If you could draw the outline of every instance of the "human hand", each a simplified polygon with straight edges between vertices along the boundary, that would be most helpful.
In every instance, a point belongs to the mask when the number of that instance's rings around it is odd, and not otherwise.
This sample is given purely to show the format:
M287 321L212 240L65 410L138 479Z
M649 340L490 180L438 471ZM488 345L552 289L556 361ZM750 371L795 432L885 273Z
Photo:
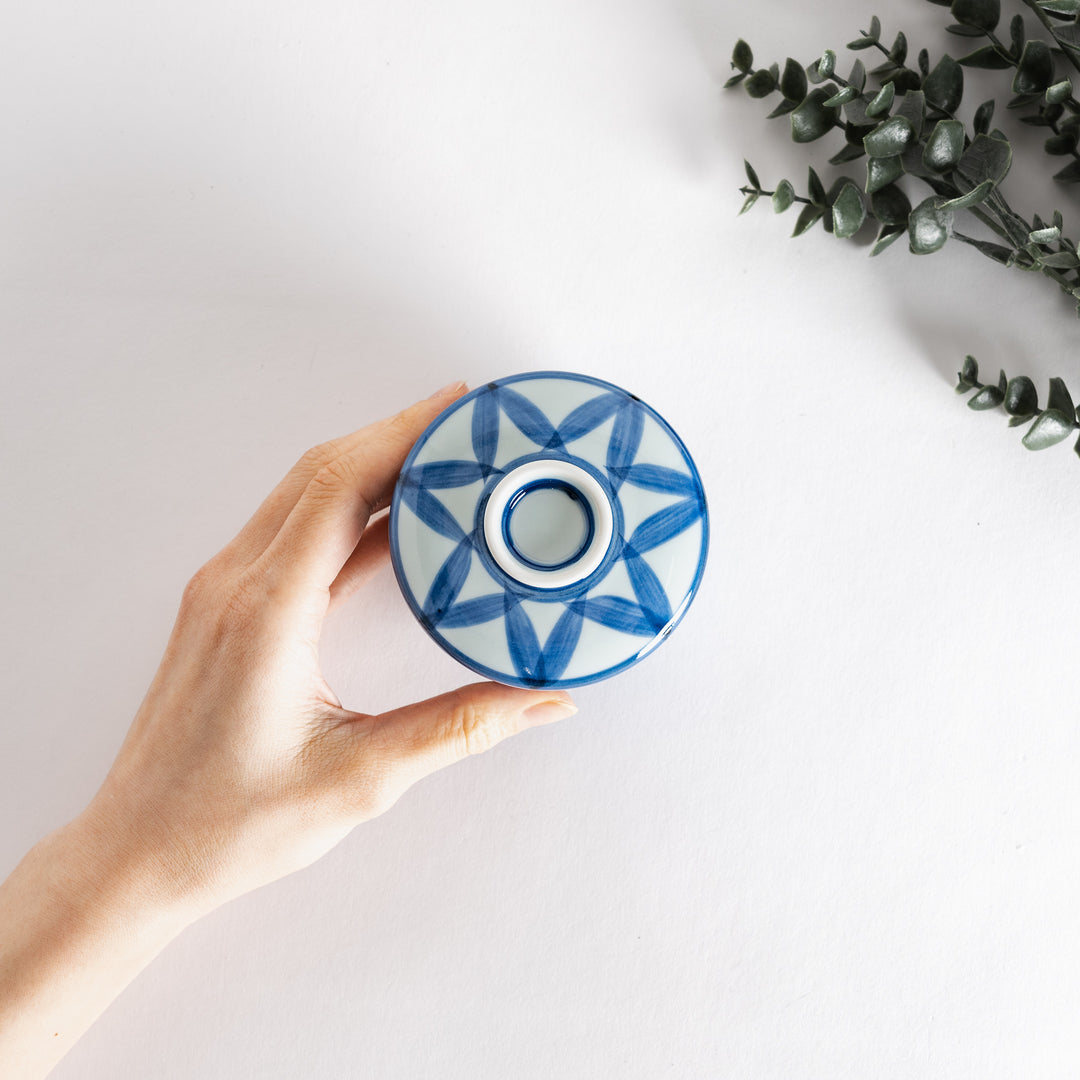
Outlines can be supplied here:
M493 683L476 683L431 700L374 716L345 708L321 674L318 649L323 619L388 558L387 517L371 518L388 503L405 456L430 421L466 389L457 383L404 412L307 452L230 544L196 573L186 590L164 658L108 779L85 814L86 823L167 893L180 889L186 898L206 908L309 864L330 849L357 824L379 814L422 776L533 725L569 716L576 710L565 692L520 690Z
M321 674L318 649L324 618L388 558L386 506L407 453L429 422L466 389L457 383L398 415L308 451L273 491L234 540L197 572L187 587L165 655L110 773L89 806L77 819L39 843L0 888L0 1070L6 1076L41 1077L146 963L189 922L227 900L311 863L340 841L354 826L384 811L414 782L436 769L488 748L510 735L576 712L568 694L478 683L376 716L346 709Z

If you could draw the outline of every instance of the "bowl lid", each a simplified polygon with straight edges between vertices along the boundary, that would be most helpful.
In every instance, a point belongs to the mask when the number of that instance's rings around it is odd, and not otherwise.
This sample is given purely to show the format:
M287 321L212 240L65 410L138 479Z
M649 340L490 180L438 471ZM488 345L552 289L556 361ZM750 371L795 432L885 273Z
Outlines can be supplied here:
M501 378L471 391L437 417L412 448L399 477L390 511L390 549L399 586L415 615L438 644L465 665L489 679L524 687L573 687L608 677L636 663L655 648L682 618L701 580L708 544L708 515L700 478L688 451L670 426L642 400L612 384L581 374L541 371Z

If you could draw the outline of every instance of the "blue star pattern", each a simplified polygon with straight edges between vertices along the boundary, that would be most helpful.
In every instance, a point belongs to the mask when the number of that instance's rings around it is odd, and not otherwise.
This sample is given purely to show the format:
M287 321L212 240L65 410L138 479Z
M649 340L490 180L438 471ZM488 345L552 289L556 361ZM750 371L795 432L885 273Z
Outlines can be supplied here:
M415 614L436 641L469 667L495 680L528 687L573 686L603 678L634 663L665 638L685 611L700 581L709 537L705 496L690 456L670 428L637 398L610 384L584 376L544 371L489 383L457 402L416 445L400 475L391 512L391 544L398 581ZM566 589L537 591L512 578L493 563L484 540L482 506L495 484L522 461L547 457L568 460L591 470L616 508L616 523L633 523L628 537L618 526L604 561L597 571ZM548 416L568 382L580 401L555 424ZM456 441L432 439L436 428L460 411ZM543 640L529 612L537 602L558 607L548 615ZM405 558L405 551L438 551L437 558ZM585 636L595 660L580 654ZM439 457L449 443L460 457ZM664 461L647 460L649 447ZM457 491L456 510L446 505Z

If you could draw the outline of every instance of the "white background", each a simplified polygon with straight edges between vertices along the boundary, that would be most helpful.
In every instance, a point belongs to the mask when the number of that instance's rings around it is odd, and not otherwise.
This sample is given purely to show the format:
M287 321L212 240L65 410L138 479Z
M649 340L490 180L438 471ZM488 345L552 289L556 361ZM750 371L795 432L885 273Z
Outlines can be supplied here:
M853 37L873 12L860 0L823 4L640 0L156 3L7 4L0 69L0 481L3 510L3 717L0 732L0 874L41 835L80 811L101 781L158 661L184 580L226 541L305 447L383 416L457 377L472 382L539 367L586 371L632 389L666 416L696 455L712 504L714 538L705 585L681 628L651 659L614 680L577 691L580 717L524 736L425 782L311 869L233 903L187 932L130 988L55 1073L65 1080L311 1077L565 1078L1074 1077L1080 1052L1080 908L1076 617L1080 465L1068 445L1028 454L1001 414L972 414L950 388L965 351L989 370L1080 381L1076 320L1049 281L1000 268L959 245L919 260L897 245L878 259L818 231L797 241L764 204L737 218L744 155L769 185L837 149L794 147L765 104L719 89L735 37L747 36L760 60L812 57ZM328 629L326 670L346 705L375 711L470 680L414 623L388 571ZM1080 193L1053 189L1037 133L1010 125L1022 155L1005 189L1023 213L1061 208L1076 236ZM897 0L877 6L887 33L956 53L944 8Z

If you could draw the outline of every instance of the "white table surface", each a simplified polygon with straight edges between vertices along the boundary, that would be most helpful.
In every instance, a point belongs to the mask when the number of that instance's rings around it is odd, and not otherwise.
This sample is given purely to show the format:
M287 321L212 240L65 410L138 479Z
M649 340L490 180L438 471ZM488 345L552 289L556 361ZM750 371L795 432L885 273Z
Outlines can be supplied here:
M8 4L0 78L0 483L3 511L3 719L0 723L0 873L91 798L155 669L184 582L231 534L306 446L363 425L460 376L473 383L536 367L582 370L631 388L667 417L697 457L711 501L714 536L706 582L682 626L653 658L611 681L577 691L579 718L520 737L421 784L312 868L233 903L184 934L127 990L55 1073L61 1080L278 1078L995 1078L1076 1076L1080 1001L1080 749L1075 660L1080 464L1067 446L1028 454L1000 414L972 414L951 391L952 374L968 350L988 369L1080 380L1077 322L1047 281L1001 269L958 245L920 260L896 246L877 260L818 231L799 240L765 206L737 218L744 155L767 181L804 178L806 157L761 104L719 89L735 37L747 36L759 57L813 56L852 37L872 12L866 3L735 5L726 0L367 2ZM326 670L346 705L373 711L470 680L414 623L388 571L328 629ZM1077 190L1053 191L1031 131L1016 134L1031 156L1006 183L1018 208L1080 219ZM896 0L877 14L936 52L951 46L944 8Z

